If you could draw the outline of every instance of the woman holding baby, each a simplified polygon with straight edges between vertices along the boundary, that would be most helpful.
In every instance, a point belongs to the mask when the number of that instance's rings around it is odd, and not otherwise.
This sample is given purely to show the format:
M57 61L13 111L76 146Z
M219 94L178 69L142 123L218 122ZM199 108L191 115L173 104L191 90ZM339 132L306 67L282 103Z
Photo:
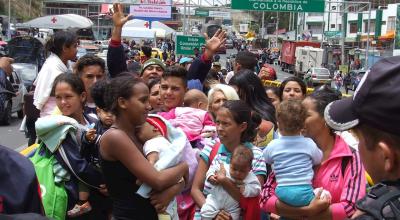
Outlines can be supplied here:
M327 87L323 87L304 99L302 102L307 111L307 117L305 121L305 127L302 133L305 136L313 139L322 152L323 155L321 164L314 168L314 177L312 182L313 188L322 188L331 194L331 201L320 193L316 193L315 197L308 206L300 207L292 207L280 201L275 194L275 190L277 183L273 173L269 176L262 193L261 206L262 210L271 214L271 219L276 219L277 215L289 218L297 219L305 217L308 219L341 219L350 218L355 211L355 202L364 196L366 192L365 170L361 163L358 153L347 144L340 136L335 134L326 124L324 118L324 111L326 106L333 101L339 99L337 93Z
M184 187L187 182L188 166L186 163L180 163L173 167L158 172L146 159L143 155L143 147L135 132L136 129L144 124L150 107L149 100L149 90L145 83L138 79L129 76L125 77L121 76L111 80L109 84L105 86L103 95L106 108L117 116L115 122L108 131L104 133L100 142L100 153L102 169L105 177L107 187L113 202L113 217L116 219L158 219L157 213L164 212L169 203ZM154 190L149 199L145 199L136 193L140 186L135 184L138 179L149 186Z
M217 131L220 142L210 146L205 146L201 152L198 168L193 183L191 193L193 198L201 212L198 209L195 214L195 219L210 218L209 214L206 216L202 215L205 211L203 207L209 201L208 196L211 195L215 187L222 187L236 202L235 207L243 198L243 192L238 185L241 182L246 189L246 181L238 181L239 178L234 178L238 172L242 172L244 177L252 175L256 177L258 184L262 185L266 176L266 166L261 150L254 146L252 142L256 136L256 132L255 128L259 125L260 121L259 117L254 117L249 106L245 102L238 100L233 101L226 101L216 112L216 123ZM251 150L252 156L251 164L237 168L236 163L232 165L231 162L235 149L242 146ZM235 214L229 212L231 207L224 207L221 203L221 207L217 207L214 218L219 219L231 219ZM213 165L220 166L215 175L208 175L207 172ZM230 204L235 203L231 199ZM247 156L242 157L247 159ZM257 205L259 200L256 200Z

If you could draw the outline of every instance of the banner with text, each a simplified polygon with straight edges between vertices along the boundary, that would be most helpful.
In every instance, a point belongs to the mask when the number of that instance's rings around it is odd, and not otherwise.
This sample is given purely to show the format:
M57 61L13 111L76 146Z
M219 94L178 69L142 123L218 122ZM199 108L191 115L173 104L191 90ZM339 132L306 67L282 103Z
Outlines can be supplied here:
M230 19L231 17L231 16L230 12L216 11L209 11L209 17L213 17L226 19Z
M136 15L135 16L135 18L151 18L170 19L171 17L171 6L157 5L133 5L131 6L130 7L130 14Z
M176 54L189 55L194 55L194 48L198 48L199 50L204 44L205 46L205 38L203 37L191 36L177 35L176 38Z
M154 5L172 5L172 0L137 0L141 3L139 4Z
M325 0L232 0L231 5L232 9L250 10L269 11L279 11L300 12L324 12L325 8Z

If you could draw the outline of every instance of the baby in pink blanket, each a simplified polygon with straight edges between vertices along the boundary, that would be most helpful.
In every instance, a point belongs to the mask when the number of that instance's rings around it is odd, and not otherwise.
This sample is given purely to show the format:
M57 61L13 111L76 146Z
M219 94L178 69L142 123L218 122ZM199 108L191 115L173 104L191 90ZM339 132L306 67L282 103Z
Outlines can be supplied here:
M215 125L210 114L207 111L208 102L207 97L202 91L194 89L187 91L184 97L184 107L177 107L173 109L168 112L158 113L163 117L169 121L174 127L178 127L182 129L191 143L198 140L202 137L202 134L211 132L212 136L215 131Z

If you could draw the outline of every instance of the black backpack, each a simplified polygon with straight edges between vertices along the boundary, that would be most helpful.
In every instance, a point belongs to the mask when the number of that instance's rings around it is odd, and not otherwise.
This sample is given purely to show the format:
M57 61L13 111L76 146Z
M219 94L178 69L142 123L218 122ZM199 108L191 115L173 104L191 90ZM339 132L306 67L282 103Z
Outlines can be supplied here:
M363 199L359 200L356 204L357 209L364 212L365 214L355 218L355 219L360 220L384 219L387 220L400 220L400 180L395 181L384 181L373 186L370 191Z

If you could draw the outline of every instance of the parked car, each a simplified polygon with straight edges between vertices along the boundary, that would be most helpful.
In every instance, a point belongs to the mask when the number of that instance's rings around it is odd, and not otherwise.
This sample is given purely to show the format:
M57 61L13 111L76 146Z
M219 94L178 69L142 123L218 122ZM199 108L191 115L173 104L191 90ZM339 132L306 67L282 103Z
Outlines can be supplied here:
M330 85L332 80L330 76L330 73L328 69L319 67L312 67L305 73L304 78L303 78L307 85L310 86L318 85L323 84L328 84Z
M80 40L79 43L79 47L86 49L87 53L89 54L93 54L93 55L99 52L100 52L101 48L101 45L95 44L95 42L90 40Z
M27 91L22 80L20 75L15 71L13 71L11 76L7 77L7 78L11 85L11 87L2 89L1 93L7 94L8 98L6 98L5 102L1 103L0 104L1 105L3 105L2 112L0 112L0 123L8 125L10 120L13 113L17 113L18 118L23 118L24 113L23 112L23 100L24 96L27 92Z
M36 78L38 74L38 69L36 65L28 63L14 63L13 65L12 63L13 69L20 77L25 87L29 92L32 87L33 83Z
M365 70L353 70L349 72L350 76L350 83L349 88L354 91L356 90L362 78L366 72Z

